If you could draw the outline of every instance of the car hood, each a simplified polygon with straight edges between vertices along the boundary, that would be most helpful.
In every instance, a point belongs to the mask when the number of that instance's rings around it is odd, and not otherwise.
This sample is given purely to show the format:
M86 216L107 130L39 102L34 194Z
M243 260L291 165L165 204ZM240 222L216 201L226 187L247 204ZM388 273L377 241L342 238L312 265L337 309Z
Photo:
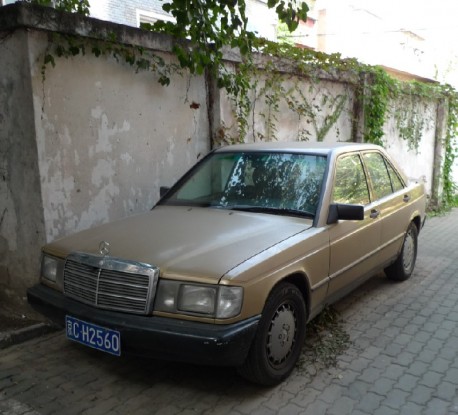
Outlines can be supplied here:
M134 216L90 229L56 241L47 245L44 250L59 257L65 257L71 252L82 252L99 255L99 245L103 240L109 243L109 256L126 260L142 262L159 267L163 277L215 282L231 269L257 254L290 237L311 227L311 220L286 216L194 207L159 206L147 213Z

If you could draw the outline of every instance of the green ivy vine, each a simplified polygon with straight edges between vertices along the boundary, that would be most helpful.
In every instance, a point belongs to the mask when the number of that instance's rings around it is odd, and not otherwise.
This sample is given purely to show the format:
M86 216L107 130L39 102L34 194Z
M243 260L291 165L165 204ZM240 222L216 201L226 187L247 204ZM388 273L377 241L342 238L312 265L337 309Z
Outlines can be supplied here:
M456 206L458 206L458 201L457 192L458 188L456 183L452 179L452 172L454 163L458 155L457 148L458 126L458 97L456 91L451 86L447 85L442 87L442 91L448 100L448 118L445 142L445 155L442 178L443 176L443 185L442 204L445 209Z
M363 66L362 72L367 74L367 78L368 82L359 87L358 92L363 94L364 110L364 141L376 144L383 146L384 126L389 108L389 103L393 96L395 81L382 69L378 67L370 68Z
M259 92L258 99L260 96L264 100L266 111L260 111L259 114L265 121L265 134L263 134L258 131L256 134L257 139L262 140L276 140L278 139L276 135L277 131L277 126L278 120L277 116L279 113L281 97L285 95L285 91L282 84L281 74L273 72L270 76L266 77L263 88Z
M90 5L88 0L26 0L26 2L36 4L47 7L53 7L58 10L65 11L72 13L76 13L88 16L90 15Z
M134 68L135 72L144 71L150 71L157 76L157 81L162 85L167 87L170 83L170 77L175 74L182 75L183 71L179 64L166 62L163 57L141 47L127 46L121 44L116 41L114 32L107 35L107 40L84 39L76 36L53 33L50 36L48 47L45 53L41 72L43 80L45 80L46 68L49 64L55 67L55 58L58 57L70 58L79 55L85 56L89 52L96 57L105 56L113 57L119 63L124 63Z

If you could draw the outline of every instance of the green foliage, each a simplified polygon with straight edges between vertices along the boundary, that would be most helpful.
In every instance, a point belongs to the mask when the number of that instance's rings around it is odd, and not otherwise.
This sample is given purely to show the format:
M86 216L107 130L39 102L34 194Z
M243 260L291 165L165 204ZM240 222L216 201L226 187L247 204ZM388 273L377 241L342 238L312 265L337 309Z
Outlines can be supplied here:
M274 73L265 80L263 88L260 90L259 97L263 97L266 108L266 113L260 112L260 116L264 118L266 127L266 135L257 132L257 138L263 140L265 139L270 140L275 140L277 139L276 135L277 129L276 125L278 121L277 116L279 112L279 105L281 97L285 96L286 92L282 86L281 77L279 73Z
M142 28L171 35L177 40L173 47L173 51L177 58L181 67L186 68L193 74L203 74L205 70L210 70L218 79L220 85L230 89L234 86L227 76L220 76L220 68L222 67L223 47L237 48L243 56L251 50L251 44L255 35L247 30L247 21L245 13L245 1L217 0L172 0L162 5L163 10L173 16L176 22L158 21L154 25L146 24L142 25Z
M255 39L255 34L247 29L246 6L245 0L169 0L162 5L162 9L173 17L175 22L165 21L158 21L153 24L143 24L142 28L171 35L177 40L173 47L173 51L182 68L186 68L193 74L203 74L205 70L209 71L217 78L219 88L223 87L231 93L237 94L239 93L246 94L246 83L234 81L232 74L227 73L223 64L223 52L225 48L234 48L239 51L243 62L250 62L252 58L253 43ZM294 0L268 0L268 8L275 8L277 15L287 26L291 32L296 29L299 21L307 19L308 6L302 2L298 3Z
M85 55L88 50L96 57L105 56L112 56L117 62L127 64L135 69L136 72L143 71L150 71L156 75L159 83L164 86L170 85L170 77L174 74L181 75L181 69L178 64L168 63L160 56L151 52L147 52L141 47L123 46L114 40L99 41L86 39L68 35L53 34L52 38L54 46L53 53L49 48L45 54L42 70L43 81L45 78L45 68L48 63L55 67L55 61L54 54L58 57L70 58L79 55ZM108 39L113 39L113 34L108 34Z
M452 181L452 175L453 165L458 155L457 148L458 126L458 96L456 91L451 86L447 85L443 87L444 94L448 97L448 118L446 135L445 140L445 156L443 170L443 192L442 203L445 208L455 207L458 206L458 185Z
M292 37L289 36L291 32L289 30L286 24L284 23L280 23L277 27L277 38L280 43L285 43L292 46L294 45L294 41Z
M298 27L300 20L304 21L307 19L307 15L309 8L305 2L288 1L286 2L283 0L268 0L267 3L269 8L275 8L277 14L281 22L285 23L291 33L293 31Z
M227 72L222 76L226 78L225 82L232 85L227 90L233 92L228 94L235 109L235 115L238 127L238 142L243 142L248 130L248 124L249 114L251 110L251 101L247 91L256 86L249 84L249 77L247 71L250 71L250 65L240 64L235 73L231 74ZM230 137L226 136L226 143L230 143L232 141Z
M427 118L425 113L427 109L425 108L421 109L420 107L422 103L416 96L409 94L402 94L397 101L395 111L394 113L396 122L397 129L401 138L407 142L409 150L413 150L418 151L419 146L426 124L430 125L431 118Z
M384 131L383 127L385 122L389 104L389 100L393 97L392 93L395 89L395 82L383 69L378 67L370 68L364 67L364 74L369 68L368 81L363 84L359 92L363 94L362 99L364 103L364 120L365 124L364 135L364 140L373 144L383 145L383 139Z
M56 1L50 0L25 0L25 1L33 4L37 4L43 6L51 7L55 7L56 9L64 11L74 13L78 13L89 17L90 11L90 7L89 0L54 0Z
M289 109L298 114L299 119L305 118L309 124L313 127L314 132L314 136L318 142L322 142L330 130L337 121L341 115L348 97L342 94L338 94L334 96L329 92L316 95L310 98L306 97L298 82L293 90L284 95ZM300 141L307 141L312 134L308 131L304 129L297 134ZM319 117L323 111L326 115ZM323 118L320 124L320 118Z

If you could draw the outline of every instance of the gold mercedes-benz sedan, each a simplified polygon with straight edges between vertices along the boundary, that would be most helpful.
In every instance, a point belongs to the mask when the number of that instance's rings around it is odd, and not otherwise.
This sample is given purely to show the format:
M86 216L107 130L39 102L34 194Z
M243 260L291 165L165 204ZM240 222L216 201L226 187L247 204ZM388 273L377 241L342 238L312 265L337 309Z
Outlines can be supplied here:
M375 273L384 270L388 278L399 281L408 279L414 270L419 232L424 222L426 198L423 183L409 181L381 147L367 144L276 143L231 145L215 150L198 163L172 187L161 189L162 197L152 211L86 230L43 246L40 282L28 290L28 300L33 307L63 327L69 339L114 355L132 353L195 363L237 366L243 376L258 384L273 385L285 379L294 369L306 336L306 324L328 304L333 303Z

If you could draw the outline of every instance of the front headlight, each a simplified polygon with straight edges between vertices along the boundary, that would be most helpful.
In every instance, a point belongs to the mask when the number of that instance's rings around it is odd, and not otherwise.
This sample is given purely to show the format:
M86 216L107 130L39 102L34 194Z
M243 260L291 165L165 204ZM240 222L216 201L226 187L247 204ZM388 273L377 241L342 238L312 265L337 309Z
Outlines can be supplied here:
M57 285L62 288L62 280L64 264L64 260L44 254L43 254L42 258L41 267L41 277L45 282L49 282Z
M215 307L217 287L184 284L180 286L178 301L178 310L180 311L213 315L215 312Z
M240 313L243 299L243 287L219 286L184 283L179 281L161 280L159 284L154 307L156 311L162 311L174 313L181 313L193 315L201 315L206 317L219 318L223 319L233 317Z

